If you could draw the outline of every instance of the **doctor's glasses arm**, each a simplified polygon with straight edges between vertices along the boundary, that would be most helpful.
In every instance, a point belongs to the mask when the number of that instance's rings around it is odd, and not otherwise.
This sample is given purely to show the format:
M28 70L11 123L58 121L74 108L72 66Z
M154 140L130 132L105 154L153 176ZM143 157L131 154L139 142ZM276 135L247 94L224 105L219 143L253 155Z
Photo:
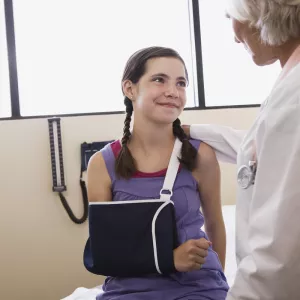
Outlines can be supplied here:
M247 131L241 130L237 130L233 128L225 126L214 124L194 124L190 126L190 137L194 139L198 139L203 141L209 145L215 150L217 157L219 161L231 163L236 165L237 155L238 151L241 143Z
M88 165L87 172L87 190L88 198L89 202L104 202L112 200L111 189L111 180L107 170L106 165L101 152L96 152L91 158Z
M201 143L198 153L197 169L192 173L198 183L199 190L201 197L201 201L205 223L205 230L212 245L213 249L218 255L224 271L225 266L226 246L226 234L222 211L221 200L221 193L220 168L215 153L211 147L204 143Z
M257 133L257 146L258 166L249 214L249 231L246 237L250 246L250 254L242 259L238 268L235 282L229 293L227 300L258 300L262 299L271 300L300 299L300 227L299 222L300 208L300 107L297 99L296 104L271 111L261 125Z

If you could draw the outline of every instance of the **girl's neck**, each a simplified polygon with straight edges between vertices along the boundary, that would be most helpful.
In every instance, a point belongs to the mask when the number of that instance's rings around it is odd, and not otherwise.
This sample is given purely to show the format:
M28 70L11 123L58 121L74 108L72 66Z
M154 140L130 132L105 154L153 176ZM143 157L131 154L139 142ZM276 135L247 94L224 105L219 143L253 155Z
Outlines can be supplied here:
M144 121L141 123L135 120L133 127L133 129L129 147L131 148L139 149L146 153L150 153L153 151L160 149L164 149L168 148L173 147L175 139L173 132L173 124L156 124Z

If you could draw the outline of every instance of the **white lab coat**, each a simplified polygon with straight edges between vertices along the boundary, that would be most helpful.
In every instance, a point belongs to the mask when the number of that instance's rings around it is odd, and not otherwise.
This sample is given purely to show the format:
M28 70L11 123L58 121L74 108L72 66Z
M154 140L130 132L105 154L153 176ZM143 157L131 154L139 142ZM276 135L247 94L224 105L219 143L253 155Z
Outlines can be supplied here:
M236 252L238 268L234 283L227 296L227 300L300 300L300 294L300 63L290 71L284 79L275 86L271 94L263 105L251 129L247 132L235 130L229 127L214 125L191 125L191 138L202 140L214 148L219 160L238 164L238 168L247 163L253 158L253 141L255 141L257 158L258 163L255 184L247 189L242 189L238 185L236 213Z

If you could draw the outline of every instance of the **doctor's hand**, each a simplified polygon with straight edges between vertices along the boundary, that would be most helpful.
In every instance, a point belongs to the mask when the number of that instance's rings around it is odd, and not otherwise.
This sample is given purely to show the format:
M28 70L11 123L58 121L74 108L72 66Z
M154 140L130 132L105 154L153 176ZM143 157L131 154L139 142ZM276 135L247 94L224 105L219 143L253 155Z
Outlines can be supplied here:
M190 138L190 125L182 125L182 129L183 129L188 138Z
M205 262L205 259L208 254L208 249L211 244L212 243L203 238L196 240L189 240L178 247L174 251L174 261L175 267L178 272L186 272L195 270L199 270Z

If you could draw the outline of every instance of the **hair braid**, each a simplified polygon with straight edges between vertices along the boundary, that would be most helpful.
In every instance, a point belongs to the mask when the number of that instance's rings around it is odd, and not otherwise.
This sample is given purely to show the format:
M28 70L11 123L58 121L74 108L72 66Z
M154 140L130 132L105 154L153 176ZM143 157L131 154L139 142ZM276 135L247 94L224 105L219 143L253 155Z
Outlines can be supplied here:
M189 141L183 129L182 129L180 120L177 118L173 123L173 130L174 136L176 136L182 142L181 157L180 162L190 171L194 170L196 167L197 159L196 161L197 155L197 151Z
M115 163L115 170L116 174L118 177L122 177L126 179L129 179L136 171L135 161L127 145L131 135L130 128L131 119L133 111L133 106L131 100L125 96L124 103L126 107L126 118L125 116L123 135L121 142L122 146L120 153L119 153Z

